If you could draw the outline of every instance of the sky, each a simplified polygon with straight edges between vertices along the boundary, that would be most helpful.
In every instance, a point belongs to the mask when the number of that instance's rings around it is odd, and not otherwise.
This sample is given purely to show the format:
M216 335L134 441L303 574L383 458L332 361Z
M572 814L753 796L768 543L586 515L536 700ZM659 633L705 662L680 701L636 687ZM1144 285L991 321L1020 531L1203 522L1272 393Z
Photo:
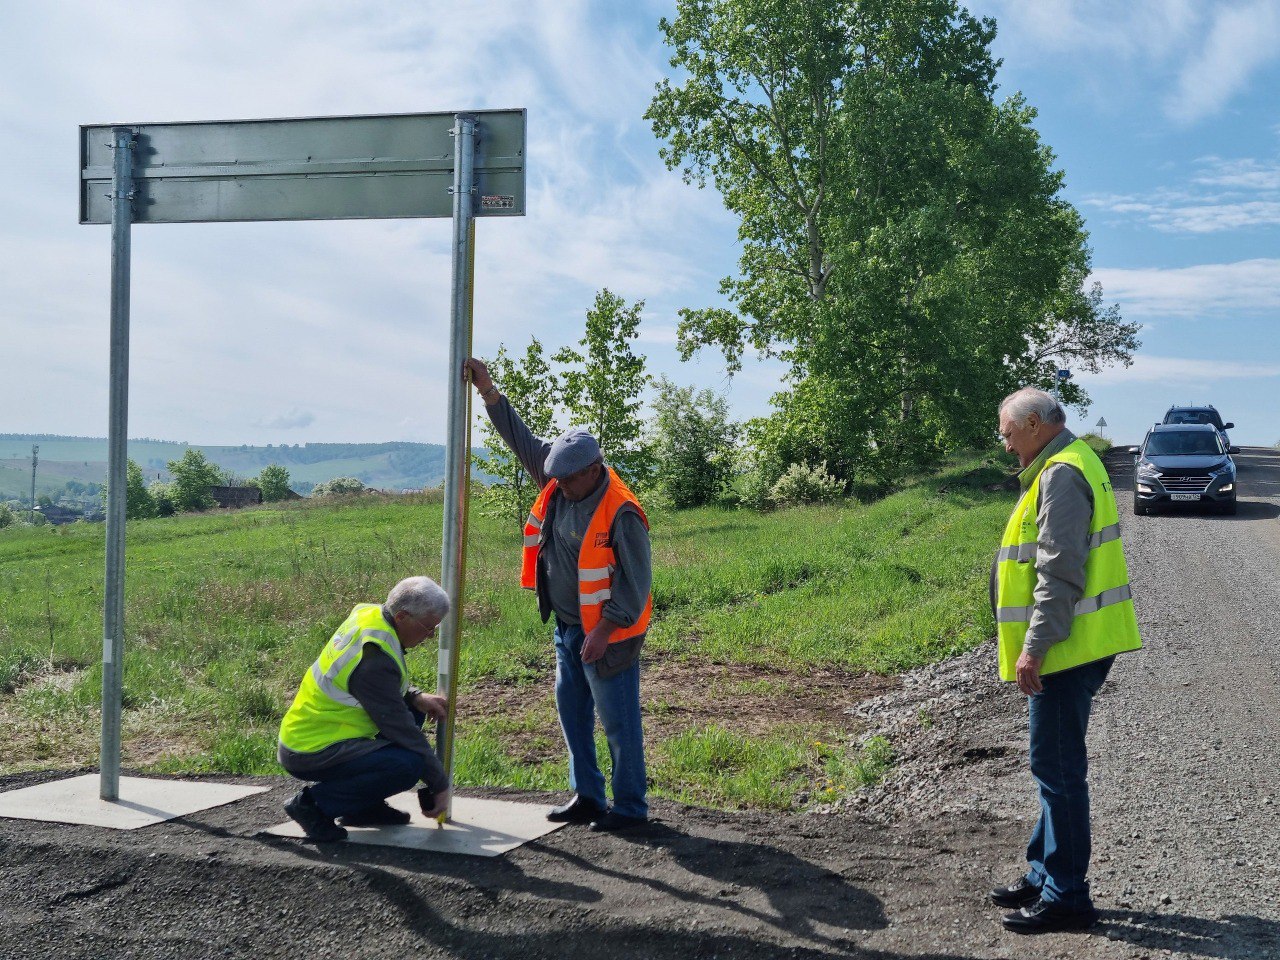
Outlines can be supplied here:
M736 419L766 414L784 368L775 361L750 359L732 380L714 351L681 363L675 346L678 309L719 304L718 281L736 269L736 223L712 188L698 190L664 165L643 111L669 68L657 21L675 14L674 0L506 0L437 2L132 0L129 6L64 0L0 8L0 118L6 130L0 227L0 432L107 435L110 229L77 224L78 126L88 124L524 108L528 109L527 216L477 223L474 352L490 357L500 343L519 353L534 335L551 349L576 341L597 289L646 303L639 344L653 373L723 392ZM1081 378L1094 402L1069 422L1133 443L1172 403L1215 403L1246 445L1280 442L1280 84L1280 0L974 0L971 12L997 19L1000 98L1020 92L1040 111L1036 126L1066 175L1064 195L1087 219L1096 279L1125 318L1144 324L1134 365ZM444 442L449 318L450 223L432 220L143 225L133 228L129 435L204 444L412 441Z

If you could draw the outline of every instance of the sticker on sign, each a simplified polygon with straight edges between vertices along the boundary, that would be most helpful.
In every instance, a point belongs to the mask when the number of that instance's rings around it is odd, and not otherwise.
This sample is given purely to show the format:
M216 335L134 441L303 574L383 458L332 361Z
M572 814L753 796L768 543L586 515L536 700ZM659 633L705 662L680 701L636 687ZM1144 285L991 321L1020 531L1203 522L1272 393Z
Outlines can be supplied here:
M484 209L514 209L515 205L515 196L489 195L491 196L481 196L480 201L480 206Z

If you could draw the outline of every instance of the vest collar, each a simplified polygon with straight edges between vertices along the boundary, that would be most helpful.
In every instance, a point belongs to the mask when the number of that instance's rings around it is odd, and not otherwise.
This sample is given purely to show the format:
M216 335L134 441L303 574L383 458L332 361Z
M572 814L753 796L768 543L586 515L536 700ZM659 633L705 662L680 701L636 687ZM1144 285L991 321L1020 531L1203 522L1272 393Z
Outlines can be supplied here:
M1048 460L1076 440L1076 436L1068 429L1064 429L1050 441L1031 464L1018 474L1021 490L1027 490L1046 465Z

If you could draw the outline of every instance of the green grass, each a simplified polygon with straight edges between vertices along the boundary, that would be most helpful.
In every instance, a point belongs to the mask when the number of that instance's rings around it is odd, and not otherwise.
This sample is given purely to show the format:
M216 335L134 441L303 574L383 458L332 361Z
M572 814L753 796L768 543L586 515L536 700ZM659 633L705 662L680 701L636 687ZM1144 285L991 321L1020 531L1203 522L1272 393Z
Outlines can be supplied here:
M438 494L314 503L132 522L128 531L125 678L125 765L161 772L275 773L274 744L277 725L305 668L354 603L378 600L402 575L439 573L441 509ZM716 664L751 664L786 671L796 685L814 668L891 674L971 648L994 630L986 598L986 572L1011 496L983 488L1005 474L994 462L968 461L873 504L846 503L763 514L716 509L653 512L655 618L645 656L713 674ZM0 771L93 764L97 755L104 527L79 525L0 530L0 719L8 731ZM518 587L519 531L471 512L456 768L458 783L562 790L566 767L550 694L554 665L549 628L539 621L533 596ZM756 736L734 731L736 698L784 688L774 679L707 684L705 697L723 720L679 730L661 689L652 691L650 755L655 793L702 803L781 809L829 799L830 788L848 789L881 776L891 748L855 747L842 715L818 726L780 722ZM409 657L416 683L435 688L435 649Z
M1111 441L1097 434L1091 433L1085 433L1078 438L1082 440L1096 453L1101 454L1112 448L1113 445Z

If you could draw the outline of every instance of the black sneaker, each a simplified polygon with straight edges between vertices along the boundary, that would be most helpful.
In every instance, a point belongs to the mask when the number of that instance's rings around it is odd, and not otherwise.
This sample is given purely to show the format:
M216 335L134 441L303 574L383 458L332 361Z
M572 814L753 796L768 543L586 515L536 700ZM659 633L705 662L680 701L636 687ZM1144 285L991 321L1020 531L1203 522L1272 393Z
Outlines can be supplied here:
M989 898L995 905L1006 908L1014 909L1033 904L1040 899L1041 889L1028 881L1024 875L1011 885L992 889L989 893Z
M590 823L605 815L606 811L593 802L575 794L573 798L565 804L554 807L546 814L547 821L562 823Z
M1087 929L1095 924L1099 918L1097 910L1091 905L1082 909L1068 909L1056 903L1047 903L1041 899L1034 903L1002 918L1002 924L1008 931L1024 934L1033 934Z
M382 801L377 804L352 814L345 815L339 819L344 827L369 827L407 825L412 819L410 813L395 808Z
M634 817L621 815L611 810L590 823L589 830L596 832L614 832L633 829L638 827L642 827L648 824L647 818L641 817Z
M285 812L302 827L308 839L318 843L333 842L347 839L347 831L335 824L333 818L326 816L320 809L311 796L308 788L305 788L284 805Z

